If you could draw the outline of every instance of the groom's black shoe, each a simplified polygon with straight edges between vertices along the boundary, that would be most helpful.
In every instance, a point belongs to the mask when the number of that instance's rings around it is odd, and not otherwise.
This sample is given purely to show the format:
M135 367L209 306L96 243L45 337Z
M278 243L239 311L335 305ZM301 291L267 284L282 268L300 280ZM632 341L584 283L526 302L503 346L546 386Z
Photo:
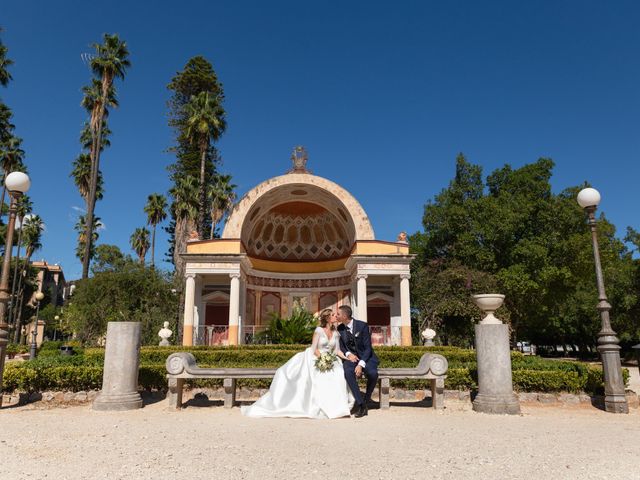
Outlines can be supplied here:
M367 415L368 413L368 408L366 404L362 404L364 405L360 405L354 416L357 418L360 418Z

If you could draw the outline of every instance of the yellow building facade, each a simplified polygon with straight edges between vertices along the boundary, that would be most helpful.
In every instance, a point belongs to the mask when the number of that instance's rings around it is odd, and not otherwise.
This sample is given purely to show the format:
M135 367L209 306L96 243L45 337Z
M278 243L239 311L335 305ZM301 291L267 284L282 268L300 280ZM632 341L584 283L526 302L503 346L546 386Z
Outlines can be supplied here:
M189 241L185 255L185 303L183 345L233 345L251 342L254 335L267 325L274 312L286 318L296 306L314 312L347 304L353 308L355 318L369 323L374 344L411 345L410 291L409 286L411 256L405 234L393 242L376 240L368 217L359 202L346 190L330 180L313 175L306 170L306 156L301 148L294 152L294 168L287 174L269 179L249 191L235 206L229 215L220 239Z

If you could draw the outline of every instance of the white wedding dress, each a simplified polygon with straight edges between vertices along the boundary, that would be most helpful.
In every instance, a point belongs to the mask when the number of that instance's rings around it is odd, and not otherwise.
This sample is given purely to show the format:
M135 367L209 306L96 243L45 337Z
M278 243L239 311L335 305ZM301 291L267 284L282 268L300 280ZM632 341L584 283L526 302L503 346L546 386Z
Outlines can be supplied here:
M323 372L318 371L315 366L315 350L337 352L339 348L339 335L335 330L329 340L321 326L315 329L313 344L302 352L296 354L277 370L268 392L252 405L241 407L242 414L251 417L296 417L319 418L336 418L350 415L350 410L354 402L353 397L345 381L342 361L337 359L331 371Z

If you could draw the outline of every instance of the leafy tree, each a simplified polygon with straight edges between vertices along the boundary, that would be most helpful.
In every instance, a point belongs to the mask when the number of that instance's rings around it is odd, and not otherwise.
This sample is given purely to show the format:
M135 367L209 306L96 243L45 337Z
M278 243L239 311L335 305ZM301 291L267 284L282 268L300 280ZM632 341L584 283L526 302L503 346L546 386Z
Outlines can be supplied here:
M92 263L92 271L94 275L100 273L118 271L122 270L126 264L132 262L131 256L125 256L118 246L114 245L102 244L95 247L95 252L94 259Z
M430 328L436 331L441 342L446 345L471 346L474 324L480 317L480 312L473 302L470 295L495 291L497 287L497 279L489 273L471 269L454 261L448 264L438 260L433 260L424 265L417 264L412 270L411 282L412 306L417 317L418 334L425 328ZM506 317L501 311L501 318L508 319L508 313Z
M447 291L448 279L454 278L461 265L473 272L487 273L495 284L487 284L482 288L495 288L506 295L505 305L499 314L510 321L513 339L528 339L538 343L554 344L565 342L593 346L600 322L594 304L596 298L593 260L589 233L583 213L575 200L579 187L572 187L556 195L551 190L552 161L544 158L517 169L507 165L492 172L483 185L481 168L469 163L462 155L456 160L456 173L450 185L425 205L423 222L424 232L413 235L410 243L417 256L414 268L415 305L425 304L436 311L443 305L455 304L461 293L459 289ZM598 221L602 262L610 298L614 308L612 315L616 328L625 333L629 322L629 312L638 302L638 293L631 288L634 269L630 254L622 242L615 237L615 229L602 214ZM422 271L427 277L421 286L420 278ZM433 272L432 261L439 266Z
M152 226L151 258L151 268L154 268L155 264L155 247L156 229L157 225L166 219L167 215L167 201L165 196L160 194L155 193L148 196L147 205L146 203L144 210L147 215L147 223Z
M138 255L139 261L143 265L145 262L146 254L150 246L149 237L149 232L146 228L142 227L143 228L136 228L134 232L130 238L130 244L132 248L136 253Z
M92 251L94 222L94 212L97 195L100 154L102 147L102 130L106 108L113 95L113 83L116 78L124 79L126 70L130 67L129 52L126 43L116 35L104 34L103 44L93 44L96 54L91 60L91 68L100 84L101 89L99 98L92 97L94 104L90 120L93 142L90 152L91 158L91 174L88 206L86 215L85 228L85 248L83 256L83 266L82 279L87 278Z
M94 345L106 333L107 323L111 321L139 321L142 325L142 343L147 344L157 344L157 333L165 320L175 324L175 296L171 291L172 285L167 276L157 269L151 269L132 261L126 261L120 268L95 273L93 277L79 281L76 286L72 300L65 308L65 316L79 341Z

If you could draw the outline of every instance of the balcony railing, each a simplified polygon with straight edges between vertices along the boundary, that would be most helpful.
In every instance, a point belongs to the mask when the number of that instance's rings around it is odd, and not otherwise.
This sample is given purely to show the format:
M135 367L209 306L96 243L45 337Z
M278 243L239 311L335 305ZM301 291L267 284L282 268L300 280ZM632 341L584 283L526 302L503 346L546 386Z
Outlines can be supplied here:
M198 327L195 340L195 345L206 345L210 346L219 345L229 345L229 327L218 325L206 325ZM401 345L401 331L400 327L390 326L369 326L372 344L373 346L388 345ZM241 333L244 344L271 344L269 337L265 335L258 335L267 327L263 326L242 326Z
M372 346L381 345L389 346L392 345L401 345L401 331L400 327L394 326L369 326L371 337Z
M208 346L221 345L228 345L229 343L228 339L229 331L228 326L214 325L205 325L203 326L198 326L195 342L196 345L204 345Z

